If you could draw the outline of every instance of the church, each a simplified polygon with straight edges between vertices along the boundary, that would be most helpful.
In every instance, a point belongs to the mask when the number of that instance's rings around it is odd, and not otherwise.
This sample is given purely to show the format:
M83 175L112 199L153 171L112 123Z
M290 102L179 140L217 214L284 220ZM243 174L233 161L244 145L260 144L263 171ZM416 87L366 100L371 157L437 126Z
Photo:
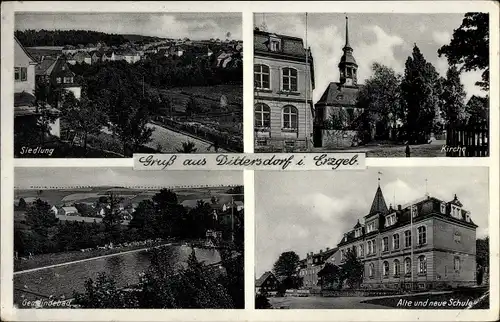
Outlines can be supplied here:
M349 129L357 119L364 111L356 106L358 93L362 86L357 82L357 72L358 66L353 54L353 49L349 42L349 30L348 19L346 16L346 23L345 28L346 38L342 56L338 65L340 76L339 82L332 82L329 84L321 97L315 105L314 134L314 147L323 147L332 144L339 146L351 146L353 141L356 140L356 131ZM336 128L340 128L347 129L341 133L335 133L331 129L332 126Z

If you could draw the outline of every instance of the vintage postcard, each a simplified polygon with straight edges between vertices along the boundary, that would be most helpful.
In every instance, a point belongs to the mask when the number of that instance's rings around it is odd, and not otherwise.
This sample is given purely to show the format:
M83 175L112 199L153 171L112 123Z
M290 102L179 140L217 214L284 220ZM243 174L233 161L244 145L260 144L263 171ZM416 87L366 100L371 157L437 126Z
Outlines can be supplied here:
M256 152L297 151L317 152L338 150L364 152L370 157L434 157L457 156L472 157L489 155L489 14L481 12L457 13L272 13L254 13L254 143Z
M299 309L486 309L490 307L489 285L490 233L488 221L489 216L488 167L423 167L402 168L376 167L358 173L344 172L327 175L314 172L257 172L255 176L256 258L255 304L257 309L276 308ZM267 185L269 180L281 183L283 188ZM335 184L340 180L342 185Z
M76 158L80 157L107 158L130 157L134 153L191 152L243 152L243 93L241 13L15 13L14 77L14 155L20 158Z
M244 308L244 269L243 265L244 209L244 192L242 184L242 172L163 172L159 174L150 172L135 172L130 168L19 168L15 170L14 213L14 270L13 275L14 305L19 308L164 308Z

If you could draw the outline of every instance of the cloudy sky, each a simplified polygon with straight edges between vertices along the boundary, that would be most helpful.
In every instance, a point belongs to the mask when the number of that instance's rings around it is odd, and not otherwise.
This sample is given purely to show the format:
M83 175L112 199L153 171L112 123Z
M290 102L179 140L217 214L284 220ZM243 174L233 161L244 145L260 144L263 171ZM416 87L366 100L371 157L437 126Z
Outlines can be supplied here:
M465 209L471 211L471 218L478 225L477 236L484 237L488 231L489 202L488 193L488 169L484 167L417 167L411 168L394 167L390 168L369 168L365 171L349 171L327 172L319 171L297 172L255 172L255 205L256 234L255 265L257 277L269 270L282 252L293 250L303 259L307 252L317 252L321 249L332 248L336 246L345 232L353 227L357 221L368 213L377 188L379 172L381 172L381 187L387 204L406 204L425 196L427 179L427 190L430 195L446 201L452 200L455 192L463 204Z
M448 66L446 57L438 58L437 50L443 45L450 42L454 29L460 27L464 14L389 14L363 14L349 13L349 42L354 51L353 54L358 64L358 82L362 83L372 75L371 66L375 61L390 67L399 73L403 74L405 61L411 54L414 43L419 47L427 61L431 62L444 77ZM345 13L309 13L308 18L308 45L311 49L315 62L316 88L313 95L315 102L319 99L330 82L339 82L338 64L342 55L342 49L345 43ZM255 14L254 21L255 26L261 26L264 20L268 31L298 37L305 39L305 14L286 13L278 14ZM468 98L474 94L485 96L478 86L474 86L475 82L480 80L481 71L477 71L462 74L462 79Z
M242 36L242 18L241 13L169 13L165 14L149 13L102 13L88 14L70 13L66 14L36 13L24 13L15 15L15 30L36 29L45 29L49 30L58 29L64 30L75 29L91 30L109 33L124 34L136 34L148 36L155 36L169 38L182 38L186 37L197 40L215 38L226 39L226 33L231 32L231 39L241 40Z
M131 168L60 168L15 168L15 187L22 189L28 189L33 186L57 187L78 186L122 186L150 187L184 185L243 185L243 175L242 171L198 171L194 170L186 171L135 171Z

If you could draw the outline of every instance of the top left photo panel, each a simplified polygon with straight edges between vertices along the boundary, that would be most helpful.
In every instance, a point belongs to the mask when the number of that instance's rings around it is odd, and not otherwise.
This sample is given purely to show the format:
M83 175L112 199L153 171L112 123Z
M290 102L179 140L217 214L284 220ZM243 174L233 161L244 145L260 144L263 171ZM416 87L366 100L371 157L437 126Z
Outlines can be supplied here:
M243 42L241 13L19 13L15 13L14 50L14 152L15 158L130 158L135 153L192 153L243 152Z

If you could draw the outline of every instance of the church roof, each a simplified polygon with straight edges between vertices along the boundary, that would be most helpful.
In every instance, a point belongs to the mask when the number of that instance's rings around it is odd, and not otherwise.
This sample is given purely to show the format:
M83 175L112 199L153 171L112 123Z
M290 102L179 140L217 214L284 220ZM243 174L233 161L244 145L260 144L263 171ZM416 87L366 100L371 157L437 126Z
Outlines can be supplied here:
M341 58L340 63L341 64L348 63L357 65L356 61L352 53L352 49L350 47L348 48L344 48L344 53Z
M357 97L359 91L362 85L352 86L346 86L338 82L331 82L328 86L323 94L316 104L320 106L349 106L353 107L356 105Z
M374 199L372 203L371 208L369 214L381 213L385 213L384 214L388 212L388 209L381 189L380 186L377 189Z

